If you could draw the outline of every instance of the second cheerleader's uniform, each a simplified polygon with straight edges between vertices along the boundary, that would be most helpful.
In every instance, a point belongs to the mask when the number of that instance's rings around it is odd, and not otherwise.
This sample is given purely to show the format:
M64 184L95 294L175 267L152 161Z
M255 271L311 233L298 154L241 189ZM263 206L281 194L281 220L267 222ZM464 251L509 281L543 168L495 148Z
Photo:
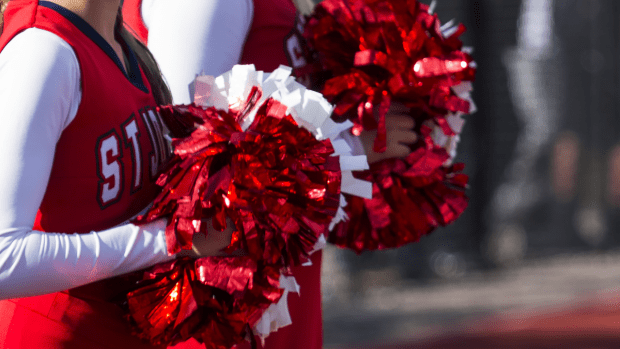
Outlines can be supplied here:
M199 73L217 76L231 69L234 64L254 64L257 70L271 72L281 65L291 66L296 69L304 68L305 62L300 53L301 34L296 7L290 0L124 0L123 15L127 27L148 46L153 53L172 91L174 102L178 104L191 103L192 95L189 85ZM321 251L312 254L312 266L294 267L293 273L300 286L300 295L289 294L289 307L292 323L267 337L265 348L298 348L317 349L322 348L322 317L320 279L321 269ZM200 348L197 343L189 341L174 348ZM358 145L357 153L362 148Z
M168 153L150 87L132 50L118 37L126 56L127 72L112 48L89 24L73 13L51 2L31 0L11 0L4 15L4 29L0 39L0 114L3 118L3 126L0 130L0 296L0 349L57 349L66 348L115 349L123 348L140 349L155 348L133 336L120 308L109 301L127 286L122 279L107 279L171 260L166 251L164 220L139 227L126 222L152 202L159 190L154 181L158 168Z

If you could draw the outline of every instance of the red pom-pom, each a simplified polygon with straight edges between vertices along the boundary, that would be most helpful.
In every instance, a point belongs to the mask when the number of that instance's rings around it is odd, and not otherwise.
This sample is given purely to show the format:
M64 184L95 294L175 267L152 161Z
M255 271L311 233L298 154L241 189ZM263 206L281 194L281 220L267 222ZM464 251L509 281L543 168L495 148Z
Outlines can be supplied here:
M133 323L136 334L156 345L166 344L171 345L193 338L204 343L206 349L229 349L252 335L251 328L260 318L263 312L272 304L277 302L284 292L279 287L280 271L278 267L257 263L249 257L208 257L196 260L181 259L154 267L145 273L144 279L138 284L137 290L128 294L126 303L129 313L129 320Z
M334 117L349 117L359 127L367 130L378 129L375 151L382 152L386 147L384 117L393 99L420 111L415 117L417 123L421 124L426 120L432 120L439 124L448 112L470 112L470 102L457 95L451 88L465 81L474 81L475 67L471 56L462 50L462 42L458 39L465 29L461 24L446 37L442 31L437 15L428 13L428 6L413 0L325 0L316 7L312 16L307 20L304 35L314 57L318 59L327 78L321 91L329 101L335 104ZM375 119L372 110L379 106L379 123Z
M302 264L307 258L321 234L325 233L339 206L341 174L338 157L330 156L335 152L329 140L318 141L308 130L298 126L291 116L285 114L286 108L272 98L258 108L254 121L248 129L243 131L238 121L246 116L241 112L228 112L211 107L205 110L195 106L172 106L159 108L165 120L175 120L175 125L200 124L188 137L173 140L174 154L171 167L157 180L163 189L150 210L138 219L138 223L151 221L163 217L171 216L166 235L170 254L191 248L193 233L207 233L201 220L213 218L215 227L220 230L226 229L226 215L232 219L238 231L232 248L241 247L255 259L286 266ZM188 133L180 128L179 134Z
M330 242L357 251L391 248L415 241L437 228L454 222L468 205L464 191L468 177L461 173L462 165L451 165L457 140L463 124L461 116L474 110L469 94L476 69L471 56L465 51L459 38L466 29L462 24L448 29L442 28L437 15L429 12L429 6L414 0L325 0L320 3L306 22L304 35L313 58L320 63L325 82L321 91L329 101L335 104L334 119L348 118L354 123L353 134L358 135L364 130L378 129L373 151L382 152L386 150L387 136L385 118L392 102L397 101L409 108L421 140L412 146L412 152L406 159L390 159L371 165L371 170L354 174L358 178L373 181L373 199L347 197L349 221L339 224L330 235Z
M175 138L172 143L174 151L171 161L156 183L164 188L147 213L137 218L136 223L145 223L164 217L170 218L166 233L169 254L191 248L194 233L207 234L205 219L211 219L216 230L225 230L227 216L233 221L236 229L228 251L243 249L247 255L243 257L216 257L202 258L195 261L181 260L157 266L150 270L127 297L127 308L137 334L156 344L172 344L192 338L205 343L206 348L229 348L252 336L252 327L257 324L269 306L278 302L285 290L279 288L280 274L290 266L305 262L322 234L326 233L340 205L341 174L339 161L329 139L320 141L307 129L299 126L291 115L286 114L287 107L270 97L259 105L262 90L254 85L245 101L240 101L227 111L211 107L204 109L195 105L160 107L159 111ZM241 127L252 119L246 130Z
M435 146L427 135L427 146L419 148L404 159L387 159L372 165L371 170L358 173L358 178L373 181L373 199L367 199L347 196L348 204L346 208L349 220L340 224L330 233L329 241L343 248L349 248L359 253L365 250L377 250L399 247L408 243L415 242L438 227L448 225L455 221L469 204L465 192L468 179L467 175L460 173L464 167L463 163L447 167L443 165L449 157L445 149Z

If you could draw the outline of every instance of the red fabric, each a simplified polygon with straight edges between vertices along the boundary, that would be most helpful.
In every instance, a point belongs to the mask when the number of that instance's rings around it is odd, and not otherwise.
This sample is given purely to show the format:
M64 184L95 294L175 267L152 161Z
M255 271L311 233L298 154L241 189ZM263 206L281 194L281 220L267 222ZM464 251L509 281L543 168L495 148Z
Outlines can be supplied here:
M166 151L160 142L162 133L150 134L153 124L147 124L141 113L157 105L150 92L144 92L132 84L109 56L87 36L63 16L51 9L39 5L37 0L12 0L5 13L5 27L0 39L0 51L18 33L29 28L40 28L56 34L72 46L80 64L82 82L82 100L75 119L64 131L57 145L54 162L47 189L38 213L35 228L39 230L71 233L107 229L128 220L151 202L159 191L151 175L164 159L152 159L156 146L162 155ZM139 343L129 332L129 327L116 306L105 302L80 300L65 293L8 301L0 301L0 349L38 348L47 349L74 348L153 348ZM106 298L113 291L109 286L122 287L121 283L112 281L88 285L77 292L88 299ZM121 174L118 178L102 176L101 167L114 163ZM101 147L105 138L116 137L117 156ZM118 186L118 195L111 199L104 197L102 193ZM132 139L126 139L128 125L135 126ZM151 89L145 77L141 74L147 89ZM139 153L140 163L135 157Z
M122 318L122 313L121 309L106 302L86 301L70 296L65 293L55 293L50 295L7 301L0 301L0 349L17 349L22 348L35 349L84 349L163 349L146 344L130 333L130 328Z
M142 0L123 0L122 14L125 25L125 27L146 45L148 42L148 30L145 25L142 19L141 14L141 8Z
M269 72L277 69L282 64L290 66L285 49L285 40L289 34L293 31L296 18L296 9L291 0L255 0L253 19L240 60L240 64L254 64L257 70L261 70Z
M258 70L272 71L282 64L301 69L306 62L298 55L300 47L294 39L301 38L301 30L297 26L297 14L295 6L291 0L255 0L253 21L241 57L240 64L254 64ZM321 262L321 253L316 253L313 257L313 266L293 268L293 273L301 287L301 297L294 294L289 295L289 307L292 319L294 324L284 328L268 337L265 348L291 348L318 349L322 348L322 316L320 282ZM139 12L141 0L124 0L123 8L124 20L127 26L131 28L146 28ZM195 340L177 345L174 349L194 349L201 348ZM148 33L135 30L141 40L146 41Z

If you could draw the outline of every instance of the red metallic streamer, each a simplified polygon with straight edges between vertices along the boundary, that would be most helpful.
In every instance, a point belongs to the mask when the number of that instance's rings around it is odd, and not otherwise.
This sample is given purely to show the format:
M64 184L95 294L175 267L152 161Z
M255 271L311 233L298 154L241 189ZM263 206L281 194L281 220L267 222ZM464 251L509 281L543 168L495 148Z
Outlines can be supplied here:
M173 136L173 158L156 182L164 189L147 213L134 221L140 225L166 216L169 221L166 233L169 254L191 248L194 234L218 233L208 232L203 220L212 219L215 230L224 231L227 216L234 222L235 233L227 251L244 250L244 257L209 257L196 260L183 259L153 267L138 282L135 290L127 294L124 303L136 334L156 344L174 344L192 338L204 343L207 349L229 348L252 336L251 329L260 319L269 306L279 301L283 293L279 286L280 275L290 266L304 263L321 235L327 233L328 227L339 207L341 178L340 163L329 140L318 141L308 130L299 126L278 101L270 98L258 107L261 91L255 86L246 101L228 111L194 106L169 106L158 108ZM252 115L255 111L254 121L243 131L240 124Z
M327 232L327 227L338 210L341 178L339 158L331 155L335 152L329 140L318 141L309 131L298 126L278 101L269 98L258 110L253 123L244 132L237 121L245 117L245 108L241 107L239 112L227 112L213 108L204 109L193 106L172 106L159 108L163 118L182 134L189 133L178 125L200 124L188 137L173 140L174 155L170 167L158 178L158 184L164 188L148 212L137 219L138 223L149 222L162 217L170 217L166 236L170 254L191 248L193 233L206 233L204 219L213 218L215 227L222 231L226 226L226 216L230 217L241 232L231 249L242 248L256 260L264 260L271 264L279 263L284 266L299 265L304 263L320 235Z
M415 241L439 227L451 224L463 213L468 201L465 192L468 177L462 173L463 164L448 166L449 154L433 142L427 125L436 125L447 137L458 134L451 128L446 118L451 113L470 113L470 102L456 94L452 88L462 83L474 80L476 68L471 56L464 51L460 37L466 30L462 24L457 26L448 37L444 37L438 15L429 13L429 6L414 0L323 0L306 21L304 36L310 53L307 59L322 71L311 76L322 76L321 92L336 106L332 117L337 120L348 119L354 123L353 134L358 135L364 130L378 129L373 151L382 153L386 148L387 138L385 116L393 100L409 107L421 140L412 146L412 153L404 159L388 159L372 165L370 170L354 174L358 178L373 181L373 199L346 196L349 204L346 208L350 220L339 224L329 237L330 242L357 251L391 248Z
M462 24L448 37L444 37L440 30L440 24L437 14L428 14L428 6L413 0L325 0L316 7L312 15L307 21L304 35L311 53L307 60L318 60L322 74L326 78L321 91L329 101L335 104L334 118L346 117L365 130L379 129L374 151L385 149L385 126L364 122L368 114L388 98L387 107L393 101L401 102L410 107L418 109L422 103L426 112L415 117L418 124L446 115L450 111L469 112L469 102L458 97L449 88L465 81L473 81L475 74L471 56L463 51L459 37L466 30Z
M128 311L127 317L133 325L137 335L156 345L172 345L193 338L204 344L206 349L228 349L241 342L251 335L251 327L258 321L265 310L282 297L283 290L279 288L280 268L256 262L249 257L243 257L208 257L195 260L187 258L159 265L147 271L135 290L127 294L125 305Z
M399 247L408 243L415 242L438 227L452 224L467 207L468 199L465 194L468 179L467 175L461 173L464 167L462 163L447 167L443 165L449 156L444 149L433 144L428 135L426 145L417 149L404 159L389 159L373 164L370 170L355 174L358 178L373 181L373 199L365 199L347 195L348 204L347 209L350 219L346 222L341 223L330 233L329 241L341 247L351 249L358 253L367 250L378 250Z

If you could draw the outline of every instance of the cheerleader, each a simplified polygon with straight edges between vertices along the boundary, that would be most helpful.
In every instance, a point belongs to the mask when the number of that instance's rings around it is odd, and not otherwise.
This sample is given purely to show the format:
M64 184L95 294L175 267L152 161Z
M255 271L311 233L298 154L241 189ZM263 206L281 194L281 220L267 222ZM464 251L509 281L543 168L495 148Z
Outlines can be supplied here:
M155 106L171 102L170 94L150 53L123 29L119 10L120 0L11 0L4 12L3 32L0 37L0 112L4 122L0 132L0 162L3 168L0 174L0 349L37 348L47 349L78 348L124 349L155 348L133 336L120 308L112 303L113 297L131 288L131 277L111 278L129 273L175 258L167 254L164 230L167 222L161 219L145 226L137 226L127 222L151 203L159 191L154 180L169 151ZM229 243L225 239L196 242L200 255L214 254Z
M273 71L280 65L287 65L302 70L307 63L301 55L303 25L293 0L124 0L123 9L125 23L129 30L148 46L153 53L171 89L174 102L178 104L190 103L193 97L191 83L199 73L216 76L229 70L235 64L254 64L258 70ZM322 348L322 320L320 283L321 263L321 251L312 255L312 266L293 268L293 273L301 287L301 295L289 295L289 307L293 324L283 328L267 338L265 348ZM371 146L374 135L370 133L362 134L363 143L353 137L349 137L355 155L367 154L370 162L386 158L407 156L410 151L408 145L416 140L411 119L403 115L404 110L394 109L388 119L389 139L388 150L384 153L374 153ZM176 345L175 348L201 348L195 341Z

